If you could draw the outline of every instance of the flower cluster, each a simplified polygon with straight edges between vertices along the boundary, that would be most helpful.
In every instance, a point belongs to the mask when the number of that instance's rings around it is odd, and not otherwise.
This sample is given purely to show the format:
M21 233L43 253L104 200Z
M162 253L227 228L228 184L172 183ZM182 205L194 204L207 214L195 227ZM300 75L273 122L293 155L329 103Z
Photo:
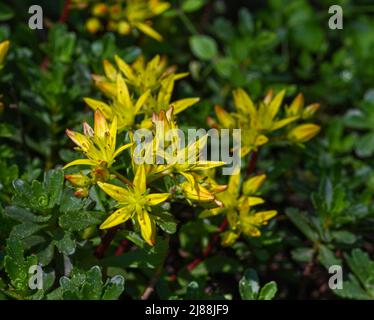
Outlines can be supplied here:
M75 0L75 7L82 8L86 8L88 7L91 12L91 16L86 23L86 28L89 32L94 34L105 28L109 31L113 31L117 32L121 35L127 35L135 31L139 31L158 41L162 41L162 37L156 30L152 28L152 18L161 14L167 10L170 6L170 3L160 0L135 0L117 1L119 0L105 2L99 1Z
M96 86L101 91L110 99L109 103L89 98L85 98L86 104L94 110L100 110L108 120L112 121L115 116L118 120L118 130L121 131L134 128L135 123L135 119L138 115L142 115L142 120L137 125L141 127L151 127L152 123L151 121L152 113L168 109L171 104L174 109L174 114L178 114L187 108L197 103L200 98L186 98L175 101L171 101L174 87L176 81L188 75L188 73L175 73L175 67L168 67L165 59L157 55L147 63L142 55L134 63L130 65L118 56L115 56L116 67L106 60L103 63L105 75L101 76L97 75L93 75Z
M256 105L247 93L242 89L236 89L233 94L236 111L231 113L227 112L220 105L215 107L218 123L209 118L209 123L220 128L241 128L242 132L242 146L241 155L244 157L252 151L257 151L257 148L267 143L271 137L271 133L287 127L286 134L282 137L277 136L277 139L282 138L288 141L299 143L305 142L316 136L321 129L318 125L311 123L306 123L299 125L294 124L299 120L309 120L319 108L319 104L315 103L304 107L304 102L303 95L299 94L292 102L289 106L285 106L282 112L282 105L285 94L285 89L274 96L273 91L269 91L265 98Z
M186 76L186 73L176 73L175 68L167 67L165 59L157 56L147 63L141 56L131 66L116 55L115 60L117 68L108 61L104 61L105 76L94 75L95 85L111 100L109 104L86 97L85 101L94 111L94 129L84 122L83 134L69 130L65 131L70 139L77 145L76 149L84 154L85 158L74 160L66 165L65 169L74 166L91 166L90 176L85 172L66 174L66 179L77 188L76 195L83 197L88 196L90 187L96 185L116 202L116 208L101 225L100 229L107 229L120 225L129 220L133 221L135 227L149 245L154 245L156 240L156 226L162 224L162 212L165 202L183 201L187 204L202 208L200 217L205 218L225 213L230 229L222 233L222 245L232 245L241 234L252 237L258 237L261 233L260 228L278 213L274 210L254 210L265 202L258 194L260 188L266 178L265 174L246 177L243 182L240 172L230 176L228 185L219 184L216 168L223 166L226 162L201 159L201 150L208 144L208 134L203 135L186 146L181 136L175 133L180 131L176 119L176 115L197 102L198 98L184 99L172 102L171 98L175 81ZM300 94L284 112L284 118L278 117L285 92L281 92L273 98L270 92L257 108L244 90L239 89L234 92L234 97L237 113L229 113L220 107L215 107L219 123L210 123L222 129L242 128L243 136L242 154L247 154L267 142L269 133L289 125L299 119L307 119L318 109L318 105L303 106L303 99ZM288 129L287 139L304 143L318 132L319 127L312 124L302 124ZM150 140L140 141L137 128L150 129L152 134ZM130 152L130 161L122 161L118 156L127 148ZM115 170L113 165L122 162L122 168L129 168L123 174ZM140 161L148 154L152 154L152 162ZM129 142L117 147L117 141L124 141L130 138ZM173 181L172 186L167 186L166 179Z

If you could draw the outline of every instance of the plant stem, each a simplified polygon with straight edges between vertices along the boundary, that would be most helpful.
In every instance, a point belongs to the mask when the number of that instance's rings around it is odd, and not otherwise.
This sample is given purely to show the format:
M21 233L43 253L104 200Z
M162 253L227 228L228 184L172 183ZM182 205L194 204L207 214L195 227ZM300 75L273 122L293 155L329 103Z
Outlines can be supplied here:
M186 15L181 9L178 9L178 15L185 26L189 32L193 35L198 35L199 33L198 31L193 24Z
M68 19L69 15L69 11L71 3L71 0L65 0L65 1L62 13L61 14L59 21L61 23L65 23Z
M133 186L133 183L121 174L118 172L114 170L111 170L112 173L121 181L126 184L130 186Z
M252 153L250 161L248 163L246 170L246 177L250 176L254 171L257 163L258 153L258 151L256 151Z
M97 259L102 259L104 256L106 251L110 245L116 234L119 229L118 227L114 227L109 229L102 239L101 244L96 248L95 253L94 253Z
M157 268L148 285L140 298L142 300L146 300L150 297L154 290L154 288L158 281L162 273L163 269L163 263L161 263Z
M220 238L220 233L222 233L226 228L228 224L227 218L225 217L221 224L217 233L210 241L203 253L202 256L197 258L187 265L187 270L191 271L196 268L196 266L202 262L206 258L210 255Z

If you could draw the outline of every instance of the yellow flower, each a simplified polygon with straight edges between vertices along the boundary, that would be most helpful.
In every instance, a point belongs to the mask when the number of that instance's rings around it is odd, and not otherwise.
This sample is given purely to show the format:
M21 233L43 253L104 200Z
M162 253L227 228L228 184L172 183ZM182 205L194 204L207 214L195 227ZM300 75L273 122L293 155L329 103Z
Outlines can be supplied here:
M97 18L89 18L86 23L86 27L87 31L93 34L97 33L102 27L101 23L100 22Z
M186 199L193 201L198 203L205 208L223 207L223 203L216 198L215 194L225 191L227 189L227 185L220 185L212 178L208 176L196 175L194 176L196 182L193 186L190 182L186 181L181 184L182 191Z
M114 121L115 117L117 120L117 127L119 131L130 128L134 125L135 117L142 112L142 108L147 100L149 96L150 92L149 90L142 94L137 100L135 104L134 104L129 92L128 87L121 74L117 74L116 97L113 99L111 104L109 105L105 103L94 99L88 98L84 98L84 100L87 104L90 107L94 110L100 110L107 120Z
M97 109L94 116L94 130L85 122L83 126L84 130L84 135L67 129L66 132L70 139L78 146L78 150L83 152L87 158L75 160L65 165L64 169L76 165L87 165L106 169L110 168L115 161L115 158L123 151L131 146L131 143L124 145L117 149L116 148L117 124L117 118L114 117L110 127L102 113Z
M141 235L148 244L155 245L156 225L155 220L150 213L151 211L151 207L165 202L170 195L167 193L160 193L148 194L146 184L146 173L143 165L137 167L137 170L133 182L133 186L129 186L125 188L106 183L98 182L99 187L106 193L118 202L119 209L117 210L108 217L100 227L101 229L105 229L113 227L123 223L129 219L135 217L135 216L141 231Z
M74 186L81 187L86 187L90 185L91 183L91 179L86 176L82 174L73 174L69 175L65 175L65 179L72 183Z
M307 141L311 139L318 134L320 130L320 126L313 124L307 123L309 124L305 124L299 125L294 128L289 132L288 136L289 140L296 142L302 143Z
M227 246L232 245L242 232L243 233L252 237L256 237L261 236L260 227L266 225L270 219L278 213L274 210L257 212L252 209L253 207L264 203L263 199L257 195L258 190L266 179L266 175L260 175L252 177L243 182L242 189L242 195L240 192L240 174L230 176L229 182L227 190L216 195L217 199L223 203L223 207L203 211L200 215L201 219L207 217L223 213L227 215L226 216L231 230L224 232L222 239L222 245Z
M189 73L181 73L175 74L175 66L168 67L166 58L157 55L150 60L151 61L146 62L143 55L139 56L131 65L128 64L116 54L115 59L117 66L124 76L127 83L134 88L137 93L141 94L148 90L152 90L153 91L158 89L162 80L171 75L175 81L186 77Z
M298 116L287 117L283 119L278 119L277 115L278 115L285 93L285 89L280 92L273 98L271 93L268 94L262 102L260 102L258 107L256 107L247 93L243 89L238 89L233 92L235 105L238 112L240 120L248 123L250 127L255 129L259 132L269 132L277 130L298 119Z
M272 132L280 129L300 119L306 119L311 117L319 109L319 104L312 104L304 108L304 103L303 96L300 94L296 97L289 107L286 106L282 117L281 108L285 94L285 90L281 91L274 98L272 90L267 94L264 99L257 104L255 104L247 93L242 89L233 90L234 103L237 112L229 113L219 106L215 107L216 114L218 119L218 124L209 118L210 125L221 128L241 128L241 157L245 156L252 151L257 151L258 147L262 146L269 141L269 137Z
M107 104L90 98L85 98L86 103L92 108L101 110L106 118L110 120L116 115L118 118L119 131L133 127L135 118L139 114L144 114L144 119L140 123L140 127L148 127L151 123L150 118L153 112L168 109L170 105L173 105L175 115L198 102L200 98L188 98L175 101L171 101L174 85L177 80L185 77L189 73L183 73L175 74L172 67L166 68L166 60L156 56L149 62L145 63L142 56L137 59L132 65L128 65L124 60L115 55L115 60L119 71L106 59L103 63L105 76L93 75L96 86L108 97L112 100L111 104ZM129 89L136 93L130 96Z
M150 19L156 16L161 14L165 11L170 7L170 3L157 0L127 0L124 15L131 27L139 30L145 34L158 41L162 41L162 36L155 30L150 26Z
M313 116L315 112L319 109L320 105L318 103L314 103L304 107L304 98L302 93L300 93L293 101L289 107L286 107L286 112L287 116L291 117L293 116L297 116L303 119L307 119Z
M5 57L8 51L10 43L11 42L7 40L0 43L0 70L4 67L4 63Z
M181 144L179 135L172 134L173 130L178 129L174 119L173 107L170 107L168 111L166 112L162 110L158 115L154 113L153 117L153 121L155 129L155 134L152 143L154 150L159 151L158 145L159 147L160 143L163 147L157 155L163 158L165 163L156 166L150 174L171 174L173 173L180 174L188 181L191 186L195 186L195 179L193 173L214 168L216 167L223 166L225 163L221 161L211 161L200 159L200 150L206 146L208 136L206 135L185 147L178 149Z
M106 4L104 3L98 3L94 5L92 9L92 14L95 16L101 17L105 15L108 12L108 8Z

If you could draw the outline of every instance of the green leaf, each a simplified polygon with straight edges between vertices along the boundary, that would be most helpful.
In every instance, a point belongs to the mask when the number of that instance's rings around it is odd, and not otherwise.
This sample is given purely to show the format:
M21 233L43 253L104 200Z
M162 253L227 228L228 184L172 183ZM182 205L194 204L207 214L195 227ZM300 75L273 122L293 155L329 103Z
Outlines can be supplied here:
M128 252L119 256L114 256L102 259L99 264L105 267L136 268L142 267L149 268L155 268L161 264L164 260L168 251L168 242L162 238L158 237L155 246L150 248L146 246L144 249L140 249Z
M239 284L239 291L242 299L245 300L256 300L260 289L259 281L257 273L254 269L247 269L244 274L244 276L240 279Z
M5 208L5 211L6 215L15 220L21 222L40 223L49 221L51 217L50 215L46 216L38 216L34 214L28 210L24 208L20 208L16 206L10 206Z
M184 12L188 13L193 12L198 10L205 4L205 0L184 0L181 7Z
M177 222L173 215L171 213L167 212L160 212L162 213L157 213L157 215L155 215L157 225L159 225L161 229L167 233L172 234L173 234L176 232L177 228Z
M82 298L88 300L100 300L101 296L102 286L103 286L101 270L99 266L93 266L86 274L86 278L85 282L82 287L81 292Z
M61 196L64 182L64 174L62 170L48 170L44 175L44 180L43 184L44 188L48 194L49 196L49 208L53 208L59 201Z
M314 242L318 240L318 234L311 226L306 216L301 213L296 209L292 208L288 208L286 211L286 215L307 238Z
M6 21L12 19L14 15L14 13L11 7L3 3L0 3L0 21Z
M351 245L355 243L357 239L357 237L352 233L351 232L342 230L343 231L334 231L331 233L333 237L336 241L340 243L345 244Z
M4 263L5 269L11 281L11 283L15 290L25 294L29 289L28 285L29 275L28 271L30 267L37 264L37 260L36 256L30 256L25 259L23 250L22 241L16 237L10 237L7 242L6 255L4 259Z
M215 69L218 74L219 75L224 78L229 78L231 75L236 66L236 65L233 59L225 57L226 58L221 58L217 60L214 66Z
M314 251L312 248L302 247L304 248L297 248L291 251L292 258L297 261L300 262L309 262L313 259Z
M324 245L320 245L319 248L319 254L318 256L319 260L324 267L328 270L332 265L342 265L342 263L341 259L337 258L333 252L326 246Z
M254 23L253 18L251 14L247 8L241 8L239 11L239 28L240 32L244 35L251 34L254 30Z
M204 35L195 35L191 37L190 37L189 41L191 50L196 57L202 60L208 60L212 59L217 55L218 51L217 45L214 39L208 36Z
M124 290L124 286L125 280L121 275L116 275L109 280L105 286L105 290L102 297L102 300L114 300L118 299Z
M26 222L15 226L12 231L11 234L11 235L16 237L20 239L23 239L32 235L36 233L47 226L48 225L40 225L29 222Z
M63 229L71 231L80 231L85 229L90 226L98 224L102 222L104 218L104 214L99 212L77 211L69 211L59 217L59 224Z
M258 300L271 300L275 297L277 290L277 284L273 281L271 281L263 286L261 290L259 295Z
M56 233L54 242L60 253L61 253L68 255L72 255L75 251L76 247L76 244L72 237L72 236L71 232L67 231L62 231L60 228Z

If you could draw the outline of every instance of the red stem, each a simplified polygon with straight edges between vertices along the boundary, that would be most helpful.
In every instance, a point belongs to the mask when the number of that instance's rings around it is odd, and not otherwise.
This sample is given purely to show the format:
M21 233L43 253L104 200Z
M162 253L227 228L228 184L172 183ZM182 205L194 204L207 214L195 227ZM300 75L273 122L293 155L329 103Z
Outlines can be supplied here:
M69 11L71 4L71 0L65 0L65 1L64 5L63 10L59 19L59 23L65 23L68 19L69 15Z
M205 249L201 257L199 257L192 261L187 267L188 270L191 271L206 258L210 255L220 238L219 234L223 232L226 228L228 224L228 222L226 218L225 217L221 224L217 233L211 240Z
M194 259L191 263L187 265L187 269L190 271L194 269L206 258L210 255L214 248L220 237L220 233L222 233L227 228L228 224L227 218L225 218L220 226L218 231L217 233L211 240L205 249L201 257ZM258 154L257 152L253 152L251 156L251 158L246 169L246 176L250 176L254 171L257 163L257 158Z
M253 152L251 156L251 158L246 169L246 175L247 177L251 175L254 171L256 166L258 156L258 152Z
M113 228L109 229L102 239L101 244L96 248L95 253L94 253L97 259L102 259L104 256L106 251L110 245L116 234L118 230L117 226Z
M115 252L115 256L119 256L123 254L126 250L127 246L128 248L129 241L125 239L123 240L121 240L120 244L117 248Z

